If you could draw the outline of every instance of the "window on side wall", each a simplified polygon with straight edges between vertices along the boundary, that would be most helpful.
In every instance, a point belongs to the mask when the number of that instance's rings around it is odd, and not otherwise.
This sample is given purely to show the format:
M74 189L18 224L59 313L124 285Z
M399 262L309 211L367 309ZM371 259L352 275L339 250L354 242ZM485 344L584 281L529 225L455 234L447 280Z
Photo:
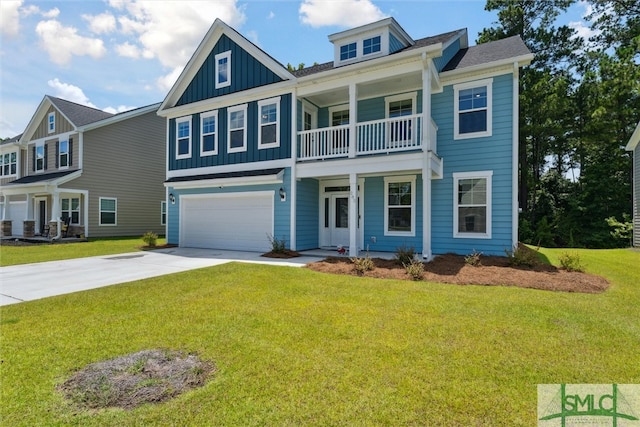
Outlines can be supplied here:
M231 51L227 51L222 53L215 55L215 88L218 89L230 86L231 84Z
M355 42L340 46L340 60L343 61L351 59L356 57L357 55L357 44L358 43Z
M246 133L246 124L247 122L246 117L247 105L245 104L240 106L232 107L228 109L228 153L242 152L246 151L246 142L247 138Z
M216 155L218 152L217 111L211 111L200 114L201 126L201 137L200 154L203 156L212 155Z
M492 216L491 212L492 172L490 171L482 172L454 173L454 210L453 214L454 222L454 237L461 238L491 238L491 224Z
M48 133L54 133L55 131L55 112L52 112L48 114L48 118L47 125Z
M161 207L160 224L162 225L166 225L167 213L167 202L165 201L161 201Z
M279 120L279 114L280 98L278 97L258 102L258 111L259 115L258 126L258 145L259 149L278 147L279 145L279 135L280 131Z
M185 117L176 119L176 158L178 159L187 158L191 157L191 117Z
M113 226L117 225L117 199L113 198L101 197L99 200L100 213L99 211L100 220L99 225L102 226Z
M385 191L385 206L384 219L385 235L392 236L415 236L416 198L416 176L402 176L400 177L388 177L384 179Z
M455 107L454 118L454 139L461 139L492 136L492 79L489 79L480 81L454 85L454 103Z
M71 219L70 223L76 225L80 224L80 198L62 198L61 201L61 209L62 219L70 218Z

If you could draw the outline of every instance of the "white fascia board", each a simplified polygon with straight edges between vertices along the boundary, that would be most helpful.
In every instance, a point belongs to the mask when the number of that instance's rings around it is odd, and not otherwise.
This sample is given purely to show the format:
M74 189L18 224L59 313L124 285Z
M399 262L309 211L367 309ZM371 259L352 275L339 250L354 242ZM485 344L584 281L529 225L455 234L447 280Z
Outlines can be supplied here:
M135 109L114 115L110 117L94 122L88 124L77 128L79 132L90 130L109 125L145 114L157 110L161 103L156 103L151 105Z
M214 109L218 109L282 95L282 94L291 93L295 85L295 81L285 81L256 88L237 93L233 93L175 107L167 108L164 110L158 110L158 115L169 119L206 111Z
M30 141L30 138L37 128L39 124L43 119L49 107L53 105L46 94L37 108L19 140L19 143L24 144Z
M411 172L422 173L423 163L423 152L417 153L387 156L375 156L364 158L358 158L339 160L315 161L306 163L304 162L296 164L296 178L304 178L342 176L348 173L355 173L359 175L377 175L397 172L406 173Z
M167 171L166 178L186 177L191 176L212 174L233 172L250 171L264 169L287 168L292 167L294 163L291 159L282 159L280 160L246 163L232 164L221 166L215 166L196 168L173 170Z
M625 148L628 151L634 151L640 142L640 122L639 122L634 131L628 143Z

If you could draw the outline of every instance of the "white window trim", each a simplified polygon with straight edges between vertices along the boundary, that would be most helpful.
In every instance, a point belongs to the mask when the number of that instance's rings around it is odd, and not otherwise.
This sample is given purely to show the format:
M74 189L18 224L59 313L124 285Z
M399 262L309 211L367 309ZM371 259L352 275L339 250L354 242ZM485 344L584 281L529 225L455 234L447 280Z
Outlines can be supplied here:
M227 87L231 85L231 51L227 51L222 53L215 55L215 88L219 89ZM227 78L226 82L219 82L219 64L220 60L227 58Z
M117 215L118 207L117 198L113 197L99 197L99 226L117 226L118 214ZM103 224L102 221L102 215L103 209L102 211L101 204L102 200L111 200L115 201L115 209L114 213L115 215L115 219L114 224ZM112 212L110 211L104 211L105 212Z
M67 212L69 213L69 218L73 219L72 213L77 211L78 213L78 222L73 222L73 220L71 220L70 224L73 225L80 225L81 217L80 213L81 211L81 207L80 198L78 197L63 197L65 198L61 198L61 212L65 212L62 209L62 200L68 200L68 206L69 208ZM73 211L72 206L73 206L72 202L73 198L78 200L78 209Z
M192 137L193 134L192 129L192 116L186 116L184 117L176 118L175 123L175 149L176 159L180 159L191 158L192 154L191 155ZM189 124L189 131L188 152L185 154L179 154L179 124L186 122Z
M339 62L343 63L356 61L359 57L360 50L360 46L358 46L362 43L358 40L351 40L353 41L348 41L343 43L338 46L338 58ZM355 56L346 59L342 59L341 56L341 48L347 46L355 44Z
M258 149L263 149L279 147L280 145L280 103L281 97L275 97L263 100L262 100L257 103L258 107L258 118L257 122L258 130ZM261 129L263 125L270 125L274 123L270 123L264 124L261 121L261 107L266 105L276 104L276 119L275 123L276 127L276 138L275 142L262 144L262 134Z
M313 105L309 102L303 99L302 106L302 125L301 127L304 131L304 118L305 112L310 114L311 118L311 129L317 129L318 126L317 121L318 112L318 108Z
M45 166L47 161L46 154L46 143L44 142L39 142L35 144L35 160L34 158L35 164L35 173L42 173L46 170ZM37 162L38 156L38 148L42 146L43 154L43 161L42 168L38 169L38 160Z
M379 55L381 54L383 46L383 38L384 38L382 33L378 34L376 34L369 36L367 36L363 37L362 42L362 57L369 57ZM375 38L376 37L380 37L380 50L366 54L364 52L364 41Z
M417 210L416 201L416 175L410 175L406 176L400 176L384 177L384 236L415 236L416 232L416 208ZM401 231L389 231L389 204L388 183L405 182L407 181L411 183L411 231L407 232Z
M210 112L201 113L200 118L200 155L203 156L218 155L218 135L219 131L218 114L217 110L209 111ZM205 134L204 129L204 118L214 117L215 123L215 132ZM214 134L214 149L209 151L205 151L204 146L204 137Z
M165 201L161 201L160 223L160 225L166 225L167 211L167 202Z
M416 115L417 92L406 93L402 94L385 97L385 117L389 119L389 111L390 103L404 100L409 99L412 101L412 110L411 115Z
M477 172L469 172L453 173L453 238L459 238L492 239L492 179L493 171L479 171ZM458 227L459 216L458 195L458 184L460 179L486 179L486 218L487 222L486 227L486 233L477 233L459 232Z
M12 152L0 153L0 177L4 177L2 178L17 176L18 172L18 163L19 165L18 156L18 151L10 151ZM9 164L9 174L4 175L4 166ZM11 173L11 164L15 164L16 168L16 173ZM7 154L9 157L9 163L4 163L4 158ZM15 154L15 163L11 161L11 154Z
M329 116L328 121L329 119L329 126L332 127L333 119L333 115L335 112L344 111L349 111L349 122L351 122L351 112L349 108L349 104L343 104L339 105L336 105L328 108Z
M48 134L54 133L55 131L56 126L55 121L55 112L50 112L47 117L47 124ZM51 118L53 118L53 121L51 121Z
M70 158L69 153L70 143L68 138L66 139L60 139L58 142L58 169L63 170L67 169L69 168ZM67 142L67 149L66 153L67 157L67 165L65 166L61 166L62 164L62 152L61 148L63 140Z
M457 84L453 86L454 90L454 140L475 138L482 137L488 137L492 136L492 98L493 93L492 88L493 78L481 80ZM487 87L487 131L459 134L459 117L460 113L459 106L459 92L462 90L475 88L485 86Z
M247 149L247 103L242 105L236 106L228 108L227 113L227 152L232 153L245 152ZM243 145L240 147L231 148L231 132L239 129L243 129ZM231 129L231 113L238 111L244 111L243 118L243 127L239 128Z

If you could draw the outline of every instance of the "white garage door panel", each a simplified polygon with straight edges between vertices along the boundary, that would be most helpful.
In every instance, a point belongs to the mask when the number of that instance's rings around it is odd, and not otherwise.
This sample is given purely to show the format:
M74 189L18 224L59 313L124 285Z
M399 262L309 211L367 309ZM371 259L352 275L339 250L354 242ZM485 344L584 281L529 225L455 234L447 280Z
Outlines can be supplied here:
M273 194L258 194L235 196L218 196L191 198L186 198L181 201L182 207L182 246L189 247L260 251L267 251L271 248L267 236L273 233Z

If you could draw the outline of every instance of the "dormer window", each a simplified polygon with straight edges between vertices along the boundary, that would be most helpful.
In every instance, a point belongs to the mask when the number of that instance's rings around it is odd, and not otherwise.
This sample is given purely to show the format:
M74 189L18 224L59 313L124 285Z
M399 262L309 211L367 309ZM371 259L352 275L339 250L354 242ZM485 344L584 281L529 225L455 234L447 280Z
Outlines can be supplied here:
M343 61L354 58L357 56L357 44L358 43L354 42L341 46L340 49L340 60Z
M377 36L367 39L366 38L363 42L363 55L369 55L380 51L381 49L381 36Z

